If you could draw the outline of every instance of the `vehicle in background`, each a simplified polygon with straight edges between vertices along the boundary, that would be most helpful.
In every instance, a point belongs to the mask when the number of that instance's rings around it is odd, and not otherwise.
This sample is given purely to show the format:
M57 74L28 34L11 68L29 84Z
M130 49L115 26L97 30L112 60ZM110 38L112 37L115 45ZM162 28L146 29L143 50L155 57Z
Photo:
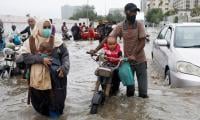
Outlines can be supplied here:
M81 38L84 40L88 40L89 38L89 32L84 32L81 34ZM99 39L99 35L95 30L94 34L95 32L94 39L97 40Z

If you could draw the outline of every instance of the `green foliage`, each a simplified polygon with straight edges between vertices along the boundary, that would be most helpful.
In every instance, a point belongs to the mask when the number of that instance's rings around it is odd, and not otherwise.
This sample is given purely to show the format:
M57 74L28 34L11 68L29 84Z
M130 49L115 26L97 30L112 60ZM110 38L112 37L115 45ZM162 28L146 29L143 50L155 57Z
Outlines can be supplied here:
M91 6L85 5L80 8L78 9L77 10L70 19L74 20L78 20L80 18L87 18L88 15L89 20L95 21L96 19L96 21L100 20L104 20L107 19L109 21L114 21L119 22L123 20L125 18L122 15L120 10L115 10L111 13L110 13L106 16L105 17L100 15L96 15L98 14L93 10L95 9L94 6Z
M123 20L124 20L124 15L123 17L120 10L114 10L113 12L108 14L106 17L107 20L110 21L114 21L119 22Z
M105 16L98 15L96 18L96 21L102 20L106 19Z
M174 23L178 23L178 17L177 15L174 19Z
M168 11L163 15L165 16L169 16L177 14L176 13L176 11L174 10L170 10Z
M155 9L151 9L147 12L146 19L148 22L157 24L161 23L159 22L162 21L164 16L162 10L163 9L157 8L153 8Z
M73 16L68 19L72 20L76 20Z
M94 6L85 5L80 8L76 10L76 11L70 19L77 20L80 18L87 18L88 16L89 20L95 20L97 16L97 14L94 9L95 9Z
M190 14L192 17L199 16L200 16L200 6L193 8Z

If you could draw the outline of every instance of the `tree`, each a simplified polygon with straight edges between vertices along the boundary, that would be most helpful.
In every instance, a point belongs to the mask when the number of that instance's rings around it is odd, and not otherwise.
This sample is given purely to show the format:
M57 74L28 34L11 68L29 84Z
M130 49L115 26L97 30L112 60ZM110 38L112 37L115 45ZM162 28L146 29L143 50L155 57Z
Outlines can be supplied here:
M169 16L177 14L176 13L176 11L174 10L170 10L168 11L163 15L165 16Z
M114 21L119 22L123 20L124 20L124 15L123 17L120 10L115 10L111 12L106 16L106 19L109 21Z
M159 24L161 20L162 22L163 19L163 15L164 17L162 10L163 9L157 8L153 8L155 9L151 9L147 12L146 19L147 21L151 23Z
M106 19L105 16L98 15L96 18L97 21Z
M97 12L96 14L94 6L85 5L80 8L76 10L76 11L70 19L77 20L80 18L87 18L88 16L89 20L95 20L97 16Z
M111 12L113 13L109 13L109 14L105 16L97 15L97 12L96 14L94 6L85 5L80 8L76 10L76 11L70 19L74 20L78 20L80 18L86 18L88 15L89 20L95 21L96 19L96 21L105 19L109 21L114 21L119 22L123 20L124 18L124 17L121 12L120 10L115 10Z
M174 19L174 23L178 23L178 17L177 15Z
M193 8L190 14L192 17L199 16L200 16L200 6Z

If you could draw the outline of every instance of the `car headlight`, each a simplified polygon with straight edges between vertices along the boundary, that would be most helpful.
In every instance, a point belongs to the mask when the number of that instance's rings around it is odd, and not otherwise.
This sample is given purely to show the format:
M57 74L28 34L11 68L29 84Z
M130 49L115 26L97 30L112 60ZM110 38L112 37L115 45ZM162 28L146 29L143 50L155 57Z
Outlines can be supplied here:
M182 62L177 62L177 71L183 73L190 74L191 75L200 76L200 67L197 66L193 64L186 62L180 61Z

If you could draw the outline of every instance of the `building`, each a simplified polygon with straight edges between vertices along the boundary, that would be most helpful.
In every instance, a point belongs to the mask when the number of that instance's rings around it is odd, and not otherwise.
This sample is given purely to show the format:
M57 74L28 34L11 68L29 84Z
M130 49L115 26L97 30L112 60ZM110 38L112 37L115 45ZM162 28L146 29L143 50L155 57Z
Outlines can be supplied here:
M62 19L68 19L73 16L73 15L76 11L79 7L80 9L80 6L73 6L65 5L61 7L61 15Z
M181 11L186 10L190 10L191 8L191 1L193 0L174 0L173 2L173 6L176 10Z
M180 19L187 19L184 21L190 21L188 20L192 18L191 17L190 14L192 9L198 6L200 6L200 0L174 0L173 3L174 10L175 8L178 12L178 15Z
M191 0L191 6L192 8L200 6L200 0Z
M150 0L146 2L148 3L147 4L148 8L147 6L148 9L158 8L162 9L163 13L165 13L171 9L172 9L170 6L170 0Z
M174 0L173 3L173 7L178 10L181 11L186 10L190 10L200 5L200 0Z
M146 12L147 0L141 0L141 5L140 3L141 7L140 6L141 10L141 11Z
M174 0L169 0L169 8L172 10L174 10L173 3Z
M147 0L147 6L146 4L147 10L148 11L149 10L151 6L150 7L151 3L151 0Z

